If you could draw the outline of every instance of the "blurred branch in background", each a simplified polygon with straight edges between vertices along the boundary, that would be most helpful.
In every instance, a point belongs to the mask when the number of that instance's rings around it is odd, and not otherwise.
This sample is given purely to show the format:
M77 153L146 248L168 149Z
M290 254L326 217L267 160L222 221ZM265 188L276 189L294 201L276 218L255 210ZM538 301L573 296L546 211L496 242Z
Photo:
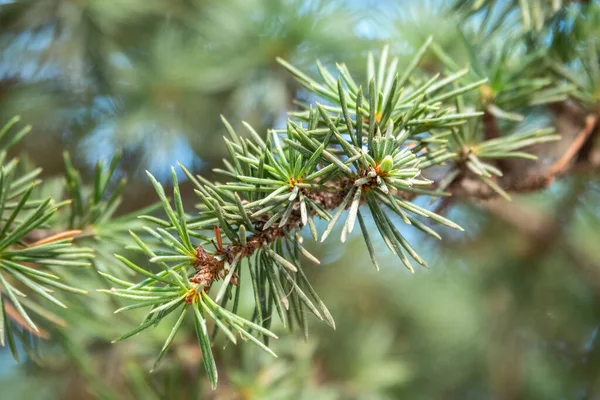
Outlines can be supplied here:
M354 16L335 2L288 0L179 0L174 2L125 0L110 4L101 1L77 2L58 0L40 2L24 0L5 3L1 6L0 43L4 92L10 89L10 97L2 97L2 119L19 113L36 127L32 137L57 136L61 142L54 145L85 153L77 161L92 163L112 153L116 147L122 147L131 159L128 167L134 174L147 168L155 170L179 160L197 169L201 166L196 158L209 165L219 161L225 149L218 144L205 145L224 132L218 114L226 114L233 120L247 120L258 129L272 126L288 108L295 93L293 82L273 63L277 55L302 63L312 62L317 58L332 60L338 56L356 54L361 42L354 35ZM30 152L47 171L55 172L47 146L38 146L33 138L27 145Z

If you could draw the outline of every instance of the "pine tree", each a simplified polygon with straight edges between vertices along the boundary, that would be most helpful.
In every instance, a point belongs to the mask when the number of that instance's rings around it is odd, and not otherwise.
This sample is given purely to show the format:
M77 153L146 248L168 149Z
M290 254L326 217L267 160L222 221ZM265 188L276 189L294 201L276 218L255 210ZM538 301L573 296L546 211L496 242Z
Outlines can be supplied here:
M450 48L449 40L402 22L392 31L417 45L409 56L391 42L363 55L364 74L358 74L341 59L318 61L313 69L297 67L286 59L277 57L278 73L287 70L286 92L298 92L284 127L254 128L250 123L232 124L222 116L226 157L212 175L194 173L182 163L171 169L171 186L146 173L156 193L157 203L124 215L116 215L127 183L119 171L120 152L106 165L98 162L88 185L65 151L63 182L40 182L41 170L7 155L31 128L18 129L19 119L14 117L1 131L0 178L0 341L19 359L18 343L36 359L39 338L56 337L98 398L114 398L115 394L97 380L86 340L77 343L65 327L89 321L98 338L145 344L150 331L162 344L150 369L167 377L179 374L178 365L161 366L181 336L186 338L193 332L210 387L217 389L219 356L225 357L230 348L217 352L215 343L249 341L272 357L281 326L308 336L309 319L315 317L336 329L336 321L317 292L310 269L321 261L306 248L310 238L319 244L335 234L343 244L355 233L361 235L374 268L384 270L382 244L410 271L428 266L427 254L418 254L412 239L416 232L441 240L442 227L463 231L459 224L443 214L451 204L471 202L493 208L486 201L532 192L543 193L558 179L598 169L597 141L600 95L599 52L600 4L596 1L458 1L442 15L454 22L449 29L461 50ZM130 373L134 397L157 395L142 371ZM163 47L187 45L185 31L161 37ZM179 184L182 177L193 187L197 204L185 202ZM275 124L276 107L267 107L259 123ZM100 303L87 302L85 294L102 286ZM320 9L314 8L297 25L304 31ZM327 30L322 18L335 18L335 11L314 21L319 35ZM232 61L241 55L223 45L211 57L223 50ZM124 324L111 324L116 314L123 315ZM516 217L496 209L509 223ZM13 13L23 12L16 3L7 8ZM95 74L99 88L109 81ZM157 64L178 59L156 57ZM184 10L177 18L187 19Z

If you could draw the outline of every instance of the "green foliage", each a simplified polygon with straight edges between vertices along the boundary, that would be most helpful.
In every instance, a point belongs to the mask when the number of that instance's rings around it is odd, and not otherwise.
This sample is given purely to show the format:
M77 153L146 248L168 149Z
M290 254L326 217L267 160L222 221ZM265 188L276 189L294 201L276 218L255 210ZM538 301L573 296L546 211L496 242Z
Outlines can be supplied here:
M84 267L91 265L87 259L94 257L90 249L71 246L72 234L59 234L40 240L31 240L31 235L37 231L48 227L48 221L66 202L56 203L50 198L35 199L32 195L35 185L41 181L35 179L40 173L39 168L24 174L19 172L17 159L7 160L7 153L11 146L17 143L32 129L28 125L12 135L6 136L11 129L18 123L19 118L15 117L0 130L0 139L7 137L3 142L0 158L2 166L0 173L0 216L2 224L0 231L0 343L3 347L7 341L14 357L18 358L15 336L25 342L24 335L12 324L15 319L31 332L39 333L40 329L30 316L31 312L50 321L55 321L53 314L46 311L46 307L50 302L55 306L66 308L65 304L54 295L54 290L83 294L87 292L59 282L60 278L55 271L64 268Z
M518 12L521 26L524 31L531 31L529 30L541 31L547 21L554 13L558 12L567 1L559 0L511 0L507 1L491 0L458 0L455 4L455 9L464 13L465 17L469 17L476 13L483 14L484 21L492 21L492 29L497 29L500 24L504 23L503 18L509 16L513 13Z
M480 351L486 338L496 347L499 337L477 314L488 307L501 316L501 323L531 334L531 327L508 320L505 308L537 304L539 293L530 293L530 281L509 288L504 270L520 277L539 243L556 244L559 263L580 265L585 279L595 280L595 263L587 259L596 213L587 209L583 220L592 222L574 239L559 236L560 226L531 223L523 229L535 237L520 247L512 233L486 243L487 219L469 209L466 215L443 216L444 207L457 198L468 201L508 195L529 178L530 167L542 170L534 190L546 187L567 164L595 169L594 153L600 98L599 44L600 8L597 1L456 1L453 8L440 7L390 25L401 40L391 38L377 55L360 50L375 43L357 35L360 20L335 4L291 0L139 2L127 0L118 12L100 2L62 5L61 13L30 2L10 2L0 16L11 36L34 34L43 26L60 27L64 33L53 38L51 47L33 46L21 56L65 73L49 54L59 47L65 64L80 67L56 80L53 94L78 93L61 107L73 110L89 101L102 105L73 122L77 131L109 126L126 132L118 141L145 150L168 146L166 131L184 135L202 149L206 164L222 155L215 144L205 145L219 110L235 119L248 118L242 130L222 117L226 158L214 171L222 180L180 164L186 182L180 186L174 168L170 185L147 173L160 202L125 215L119 213L124 193L137 187L125 180L118 151L108 162L98 162L90 175L64 152L65 178L54 198L38 188L40 172L7 157L30 128L14 132L15 118L0 133L0 271L0 339L18 356L16 338L37 363L38 339L52 335L66 355L56 366L75 365L96 398L187 398L206 395L196 377L193 390L177 380L201 363L215 396L257 398L361 398L383 393L379 398L397 398L405 382L423 397L454 392L454 380L464 382L460 391L506 398L519 395L492 395L465 382L479 382L482 364L493 370L503 357L494 354L462 371L437 359L437 349L452 348L451 354ZM313 266L342 247L325 240L334 234L352 250L359 235L374 267L393 263L383 245L410 271L433 262L451 265L469 293L437 283L420 289L381 278L348 277L353 268L317 273ZM282 328L308 335L311 314L342 331L346 354L293 353L294 342L279 333ZM464 231L482 237L483 260L456 239L433 248L421 237L443 238L447 228ZM542 151L558 143L572 143L547 173L543 165L556 160ZM413 376L426 376L418 367L442 380L449 387L429 388ZM336 387L334 369L323 372L332 357L343 366L346 381ZM322 300L349 282L353 285L330 310ZM462 259L445 258L450 252L465 254L465 261L488 270L463 271ZM123 374L115 388L108 384L102 365ZM571 206L564 199L555 202L562 222ZM389 353L397 337L404 339L401 358ZM0 45L14 52L22 42L7 38ZM88 296L63 296L63 292L88 293L78 287L98 290ZM442 336L428 325L439 320L447 328ZM294 103L283 126L274 121ZM363 314L349 322L345 307ZM252 342L255 346L225 347L240 340ZM305 72L306 64L320 57L314 69ZM420 336L427 349L419 349L413 337ZM557 284L556 278L541 276L540 282ZM442 307L434 294L446 290ZM127 159L138 168L139 154ZM578 335L589 327L579 320ZM402 324L390 324L390 315L402 320ZM318 248L307 241L309 231ZM549 114L558 129L548 126Z
M589 4L574 5L562 11L561 16L546 27L553 39L550 48L549 69L557 79L564 80L575 87L572 97L586 109L592 109L600 103L600 72L598 64L600 57L600 44L598 37L600 30L600 5L596 2L586 2Z
M223 169L214 170L230 179L226 184L213 183L182 168L202 201L198 218L185 215L176 177L173 170L175 209L171 206L161 185L150 175L168 219L141 217L159 227L145 229L169 250L155 250L135 236L137 243L152 263L158 264L163 270L155 275L123 258L119 259L132 269L145 275L146 279L136 284L108 277L126 288L110 290L114 294L139 301L122 309L151 307L142 325L122 338L129 337L160 321L179 306L183 308L159 356L160 361L182 321L188 304L195 310L197 330L211 384L216 385L216 371L200 310L205 309L231 341L236 341L232 329L238 305L241 269L247 265L254 293L253 325L267 332L275 309L284 326L298 325L307 333L304 308L334 326L333 319L306 278L299 259L301 253L314 262L320 262L303 247L299 231L308 224L315 240L319 237L314 219L323 218L329 223L320 238L323 242L338 224L344 211L348 210L341 232L342 243L351 234L358 220L372 260L377 267L376 255L361 206L366 205L385 244L411 272L411 259L424 266L426 262L412 247L386 212L397 214L404 223L437 238L438 234L419 219L426 218L460 230L458 225L412 202L417 195L439 196L463 171L470 171L502 196L510 197L493 179L503 175L494 162L512 158L536 159L535 155L522 151L533 145L558 140L552 129L518 130L498 138L496 117L511 122L523 119L513 111L551 102L564 101L572 86L556 85L550 78L536 78L536 69L530 68L545 56L543 50L523 58L521 49L509 40L500 50L487 47L489 58L471 51L474 75L482 79L461 83L470 76L469 69L459 69L454 61L428 38L399 74L397 57L389 60L389 47L384 48L376 65L372 53L367 58L366 95L344 64L337 64L337 80L319 61L316 66L323 83L316 81L284 60L278 60L302 85L325 103L316 106L302 105L303 110L291 113L285 130L271 130L264 141L249 124L244 124L249 135L241 136L224 120L229 137L224 140L230 156ZM417 67L430 46L449 71L441 79L439 74L430 77ZM422 177L427 169L445 165L446 174L436 188L433 181ZM211 287L219 278L223 280L213 304L221 303L220 309L211 309L207 304ZM227 301L235 299L232 312L226 311ZM214 232L214 239L206 233L211 228ZM240 330L242 336L251 337L246 331ZM472 111L483 107L484 112Z
M154 211L160 207L159 202L139 210L119 216L114 215L122 201L122 193L128 181L124 177L115 182L117 168L121 155L120 151L115 154L106 168L102 160L96 163L93 181L89 186L82 183L81 174L73 165L69 154L65 152L63 156L65 163L65 187L68 198L73 199L67 212L59 214L57 224L81 231L77 238L80 245L94 246L97 256L94 262L96 269L103 271L109 270L119 276L125 271L121 268L113 269L114 261L111 251L116 251L128 243L133 243L129 238L129 230L142 228L138 217Z
M206 369L212 384L216 385L216 374L202 312L206 311L231 341L236 341L232 329L263 346L241 327L245 324L268 336L274 309L283 324L291 329L296 324L306 332L306 311L335 326L331 315L312 287L302 269L300 255L319 263L304 247L299 235L303 226L309 225L315 240L318 236L314 217L322 218L330 222L321 237L321 242L333 231L345 209L349 210L342 228L342 242L351 234L358 219L373 260L378 265L360 207L366 203L384 242L409 270L413 271L410 258L423 266L427 265L388 216L386 209L396 214L407 224L438 238L440 236L419 220L425 218L459 229L456 224L407 200L406 195L441 193L420 188L433 183L420 177L423 169L438 165L456 156L443 147L436 151L423 151L429 143L445 143L451 129L481 114L477 112L459 112L447 102L481 85L482 81L456 88L451 85L462 74L456 74L439 80L437 76L412 85L412 74L431 41L427 41L411 61L412 68L399 75L394 62L387 66L387 47L381 58L376 77L372 55L368 57L369 89L365 96L343 65L339 66L341 77L336 81L326 69L318 65L324 84L317 83L287 63L281 61L303 85L335 105L322 105L294 114L285 131L270 131L265 141L247 124L250 138L241 136L224 120L230 138L225 139L231 158L225 161L226 170L215 170L232 180L224 184L215 184L183 168L201 200L199 216L190 218L185 213L174 169L173 176L175 206L171 206L163 188L153 176L149 175L163 205L168 220L144 217L158 227L145 229L168 249L153 248L134 235L138 246L162 272L151 273L123 258L118 257L127 267L146 276L143 281L132 283L107 275L110 280L125 288L109 290L113 294L138 301L118 311L150 306L150 312L139 327L121 337L127 338L157 323L179 308L183 308L159 356L161 360L189 307L193 308ZM242 267L249 269L255 301L252 323L236 316ZM214 282L223 280L213 302L208 294ZM236 298L231 313L224 308L231 298ZM208 228L214 230L215 238L205 235Z
M274 57L283 55L305 65L313 62L316 57L351 55L361 42L353 35L358 18L336 1L306 0L151 0L122 0L110 7L100 1L77 3L60 0L44 4L24 0L1 4L0 14L2 62L6 65L8 80L0 79L0 87L14 79L18 86L3 102L0 119L19 113L36 127L36 137L59 132L68 132L69 149L83 152L89 147L95 148L100 137L136 157L138 163L154 163L156 146L172 157L180 142L187 142L198 156L206 162L218 162L225 149L219 146L208 151L205 145L215 132L223 131L217 114L225 111L237 119L247 118L255 126L269 127L278 116L285 111L296 90L274 61ZM22 65L36 65L38 73L30 73ZM144 172L143 166L134 172Z

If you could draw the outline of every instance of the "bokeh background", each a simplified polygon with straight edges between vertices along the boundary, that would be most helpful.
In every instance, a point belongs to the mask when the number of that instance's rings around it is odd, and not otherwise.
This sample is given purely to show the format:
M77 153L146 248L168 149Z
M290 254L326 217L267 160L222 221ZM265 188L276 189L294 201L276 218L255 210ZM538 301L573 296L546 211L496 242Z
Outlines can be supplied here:
M100 293L89 294L87 308L74 308L72 315L77 321L38 344L39 357L31 357L16 365L7 349L0 350L0 399L418 399L600 399L600 211L600 183L597 176L587 175L563 179L542 193L516 197L513 202L453 203L444 212L467 230L463 233L441 230L442 242L414 234L410 237L431 266L412 275L379 243L381 271L375 272L359 233L342 246L334 237L322 245L308 246L323 264L306 268L337 322L336 332L312 318L307 341L301 333L285 334L272 346L280 356L276 361L245 344L217 352L221 378L216 393L207 388L194 335L180 337L160 371L150 376L147 372L169 329L168 325L114 346L109 341L135 324L133 318L111 316L115 306ZM367 51L376 51L386 42L397 55L409 54L430 34L458 61L467 56L456 31L461 22L447 13L452 1L173 0L0 0L0 122L18 114L35 128L18 150L43 169L48 181L63 174L62 150L69 150L77 166L91 174L96 160L109 159L119 147L125 153L118 172L129 177L121 212L137 209L156 200L143 171L147 169L165 180L176 161L209 178L225 153L220 113L238 127L243 119L264 133L267 128L282 125L296 98L307 99L288 73L274 61L278 55L311 72L317 58L327 65L341 60L360 76ZM184 183L185 202L191 210L196 201L190 187ZM92 287L104 287L98 279Z

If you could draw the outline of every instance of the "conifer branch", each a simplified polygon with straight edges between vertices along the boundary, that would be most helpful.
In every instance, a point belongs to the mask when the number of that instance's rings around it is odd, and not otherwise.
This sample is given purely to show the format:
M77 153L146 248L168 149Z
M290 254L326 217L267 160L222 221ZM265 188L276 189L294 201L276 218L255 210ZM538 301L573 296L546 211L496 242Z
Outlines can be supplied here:
M49 321L54 319L51 313L36 304L39 301L46 305L52 305L67 309L67 305L56 296L55 289L60 291L83 294L88 292L60 282L60 277L52 268L62 268L85 267L91 265L89 261L93 256L89 249L72 247L72 238L80 231L70 231L48 235L33 242L28 240L34 232L42 230L48 231L48 222L59 210L70 202L54 202L52 198L35 199L34 188L42 182L38 179L40 168L23 174L19 169L17 159L6 160L7 152L9 148L20 141L32 128L27 126L13 134L12 129L19 121L19 117L13 117L0 131L0 166L0 346L8 344L14 357L18 359L15 337L23 336L12 326L13 323L35 336L46 337L48 333L41 328L31 315L32 312Z
M229 137L224 139L231 158L224 160L225 169L214 170L230 180L224 184L211 182L182 168L201 201L197 218L185 214L176 176L173 170L174 208L160 183L149 174L168 219L144 216L140 218L156 226L144 228L165 248L155 250L132 232L140 250L163 270L155 275L119 255L122 264L146 277L135 284L108 274L102 274L124 288L106 292L138 302L118 311L141 307L152 308L141 326L118 339L125 339L157 323L179 308L178 325L188 309L194 315L210 381L216 386L217 375L205 330L205 317L197 310L205 310L220 330L235 343L236 332L268 351L269 328L275 311L284 325L306 327L304 308L335 326L331 315L306 278L300 262L300 255L319 263L302 245L301 231L307 224L314 239L319 239L314 218L329 221L319 240L324 240L340 225L342 243L353 232L357 219L373 263L379 268L364 216L367 208L384 243L409 271L414 271L411 260L427 267L426 261L413 249L388 214L394 214L407 225L439 239L439 235L420 220L425 218L459 230L460 226L412 202L418 195L478 198L509 197L507 191L529 191L546 187L591 134L597 120L591 116L585 130L554 168L540 175L504 175L505 160L518 159L536 160L536 156L527 152L530 147L559 140L553 129L513 130L508 134L501 134L499 120L520 120L519 115L506 109L539 103L536 96L547 90L547 100L565 100L572 86L555 86L543 79L514 86L511 82L514 70L498 76L493 92L482 78L467 83L468 70L447 73L444 78L423 76L415 70L432 43L428 39L399 78L396 59L388 63L388 48L384 49L377 67L372 55L368 56L367 94L341 63L337 65L339 78L335 78L320 62L316 65L322 81L315 80L284 61L278 60L306 88L324 101L292 113L285 129L269 131L265 140L245 123L249 138L238 134L224 118ZM235 323L243 268L248 268L256 305L251 322L243 319L263 337L263 343ZM435 182L424 177L434 165L446 171L446 175ZM467 101L478 93L483 112L474 111ZM179 325L175 326L156 362L163 357ZM515 68L521 70L534 61L534 56ZM222 281L216 296L211 291L217 281ZM444 60L450 59L434 46L434 52ZM224 308L234 299L231 313Z
M119 170L119 152L106 164L98 162L89 185L65 152L65 202L38 194L40 169L22 170L17 159L8 159L8 150L29 132L29 126L15 132L16 117L0 130L0 345L8 345L17 359L17 339L27 346L28 338L44 338L66 322L49 307L68 308L62 293L85 294L86 290L68 285L71 267L93 267L110 287L98 291L111 295L116 314L140 312L140 324L113 340L118 343L164 323L170 323L152 370L158 369L188 321L195 331L204 367L213 390L218 382L217 362L212 349L218 332L229 342L249 341L275 358L269 341L277 338L276 318L286 328L308 332L309 313L335 328L334 319L307 277L306 268L321 261L304 246L308 232L317 243L337 235L341 243L360 231L375 269L380 269L380 251L372 242L378 237L409 271L428 263L407 239L405 231L414 229L441 240L430 221L461 231L461 227L440 214L455 199L487 205L488 209L534 239L535 245L563 239L561 225L501 203L512 194L544 190L560 178L600 170L600 80L598 32L600 9L597 1L527 0L458 0L452 9L471 21L459 27L455 45L462 46L463 59L456 59L430 37L417 46L412 57L397 58L390 47L366 56L366 76L353 75L347 65L317 61L313 73L303 71L282 58L276 59L306 92L283 126L260 133L243 121L243 134L223 118L228 156L216 170L223 181L208 180L181 167L197 196L196 211L183 201L176 172L172 170L172 193L148 172L159 203L127 215L115 217L126 182ZM563 250L585 277L597 278L590 262L567 243ZM315 25L320 10L304 15L295 31L330 26L329 18ZM252 287L252 315L242 316L242 287ZM228 84L197 81L195 91L219 92ZM160 97L152 79L133 85ZM236 67L213 75L242 82L227 75L246 68ZM187 99L178 83L171 97ZM415 201L420 195L432 198L429 207ZM98 304L86 304L80 308L92 314ZM554 118L554 126L538 116L548 113ZM171 65L156 64L156 71L171 71ZM208 46L213 56L221 46ZM336 10L328 16L339 20ZM530 120L542 123L531 127Z
M377 74L369 77L366 96L342 64L338 66L340 76L337 81L321 64L317 65L324 83L316 82L286 62L279 60L301 83L324 98L326 102L293 114L285 130L270 130L265 140L246 124L250 138L241 136L224 120L229 136L225 141L230 157L217 172L231 180L224 184L211 182L182 168L201 200L199 216L191 218L185 214L176 176L172 170L174 207L170 202L161 184L149 174L167 217L165 221L148 215L141 218L156 226L144 228L163 246L150 246L132 232L139 249L163 270L155 275L119 255L121 263L133 271L144 274L145 280L133 283L108 274L102 274L123 288L105 292L138 302L121 310L150 306L148 316L137 329L123 336L119 340L143 331L179 308L181 321L189 309L199 326L198 335L205 360L211 360L209 339L204 334L204 317L197 312L199 305L230 340L235 342L236 313L243 268L248 268L254 292L255 307L251 325L262 335L264 344L268 343L273 311L277 313L284 326L296 324L305 329L305 309L335 327L333 318L305 276L300 260L301 256L319 263L302 245L301 229L308 224L314 238L318 239L314 218L325 219L329 224L319 239L324 240L340 225L342 243L353 232L357 218L373 261L377 265L361 208L368 208L377 229L388 247L410 271L414 271L411 260L423 266L428 266L392 221L388 212L395 214L407 225L439 239L439 235L419 219L425 218L461 230L458 225L410 201L413 195L445 195L441 192L424 189L433 183L421 175L423 170L455 158L457 154L446 147L428 149L428 145L445 143L452 129L480 116L480 112L457 109L451 102L460 96L476 89L484 80L464 85L455 85L461 74L423 79L410 79L431 42L427 40L400 78L394 61L389 66L383 55ZM216 385L217 375L212 361L205 365L212 384ZM238 329L239 334L270 351L247 331ZM211 290L220 279L221 285L213 301ZM224 308L233 297L234 303L231 313ZM170 336L159 356L159 361L172 340Z

